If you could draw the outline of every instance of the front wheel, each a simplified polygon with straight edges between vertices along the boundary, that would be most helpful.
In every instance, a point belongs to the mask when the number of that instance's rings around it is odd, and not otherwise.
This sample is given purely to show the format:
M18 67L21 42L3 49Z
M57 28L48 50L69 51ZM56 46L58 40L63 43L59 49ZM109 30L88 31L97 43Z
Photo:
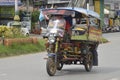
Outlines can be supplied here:
M54 76L56 72L56 66L55 62L53 58L49 58L48 57L46 66L47 72L49 75L50 76Z
M88 72L90 72L92 68L93 64L93 56L91 52L89 51L87 55L86 56L85 60L84 61L85 70Z

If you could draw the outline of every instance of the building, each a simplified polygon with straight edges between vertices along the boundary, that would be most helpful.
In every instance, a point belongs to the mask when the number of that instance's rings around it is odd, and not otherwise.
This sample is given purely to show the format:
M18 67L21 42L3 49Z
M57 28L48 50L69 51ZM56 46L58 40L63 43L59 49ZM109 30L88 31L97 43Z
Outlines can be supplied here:
M48 8L56 6L61 7L67 6L70 0L33 0L33 6L36 7L42 7L40 6L48 7Z
M105 4L103 5L105 5L105 9L106 9L110 12L107 14L105 14L105 22L107 22L107 25L111 27L120 26L120 0L105 0ZM111 23L111 21L112 21L112 22Z
M112 18L116 18L114 17L119 15L120 14L116 14L119 12L120 8L120 0L105 0L105 8L109 10L110 12L109 17Z
M9 21L13 20L15 13L15 0L0 0L0 25L3 24L5 24ZM21 5L22 4L20 0L18 0L18 5Z
M68 2L69 4L70 0L48 0L48 7L52 7L56 6L59 7L63 7L68 6Z

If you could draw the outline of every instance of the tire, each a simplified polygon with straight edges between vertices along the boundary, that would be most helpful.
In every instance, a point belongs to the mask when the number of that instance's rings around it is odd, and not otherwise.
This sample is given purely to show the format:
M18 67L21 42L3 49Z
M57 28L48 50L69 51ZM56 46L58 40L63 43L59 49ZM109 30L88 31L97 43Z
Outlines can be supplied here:
M86 71L89 72L91 71L93 64L93 56L91 52L89 51L86 56L86 57L84 61L84 66Z
M57 70L61 70L63 67L63 63L59 63L58 61L57 66Z
M29 33L26 33L27 38L29 35Z
M55 62L53 58L48 58L47 61L46 66L47 72L49 76L54 76L56 72L56 66Z

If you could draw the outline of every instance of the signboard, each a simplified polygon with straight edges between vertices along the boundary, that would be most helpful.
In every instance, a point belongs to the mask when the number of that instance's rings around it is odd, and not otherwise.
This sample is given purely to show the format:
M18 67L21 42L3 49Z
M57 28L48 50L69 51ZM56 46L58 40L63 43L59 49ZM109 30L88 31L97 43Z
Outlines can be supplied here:
M0 0L0 2L15 2L15 0ZM18 2L21 2L21 0L18 0Z
M15 0L0 0L0 6L11 6L15 5ZM22 4L21 1L22 0L18 0L18 5L21 5Z
M114 21L114 25L118 26L119 24L120 26L120 22L119 19L117 19Z
M105 9L110 10L111 9L111 5L110 4L106 4L105 6L104 4Z
M110 11L110 15L109 16L110 18L114 18L115 16L115 11Z
M115 10L119 10L119 3L114 3L114 8Z
M15 11L14 7L10 6L12 7L6 7L2 6L1 8L0 6L0 18L13 18L14 16L15 12L14 9Z
M100 1L98 1L97 0L95 1L95 5L94 9L95 7L95 13L96 11L99 15L100 13Z
M109 9L114 10L115 9L114 5L116 4L111 3L111 7L110 5L111 8Z
M104 18L104 21L105 25L109 25L109 18Z
M117 13L118 16L120 16L120 10L118 10Z

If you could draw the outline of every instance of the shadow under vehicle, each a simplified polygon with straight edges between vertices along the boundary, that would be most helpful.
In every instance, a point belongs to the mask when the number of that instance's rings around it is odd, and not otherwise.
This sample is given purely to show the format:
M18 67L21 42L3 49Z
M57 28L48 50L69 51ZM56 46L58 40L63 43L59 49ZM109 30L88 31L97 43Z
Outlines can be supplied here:
M42 14L51 16L49 20L47 29L47 33L43 35L43 37L46 41L46 49L48 53L48 58L45 59L47 59L46 68L47 72L50 76L54 76L57 70L61 70L63 67L63 65L71 64L84 65L86 71L89 72L90 72L93 66L98 66L98 61L97 48L100 42L101 42L102 34L102 30L100 26L100 16L96 13L92 11L87 10L82 8L78 8L74 7L74 9L71 7L61 7L63 8L51 9L44 9L42 10ZM69 25L69 27L65 27ZM68 21L69 23L69 24L67 23ZM57 18L60 17L62 18Z

